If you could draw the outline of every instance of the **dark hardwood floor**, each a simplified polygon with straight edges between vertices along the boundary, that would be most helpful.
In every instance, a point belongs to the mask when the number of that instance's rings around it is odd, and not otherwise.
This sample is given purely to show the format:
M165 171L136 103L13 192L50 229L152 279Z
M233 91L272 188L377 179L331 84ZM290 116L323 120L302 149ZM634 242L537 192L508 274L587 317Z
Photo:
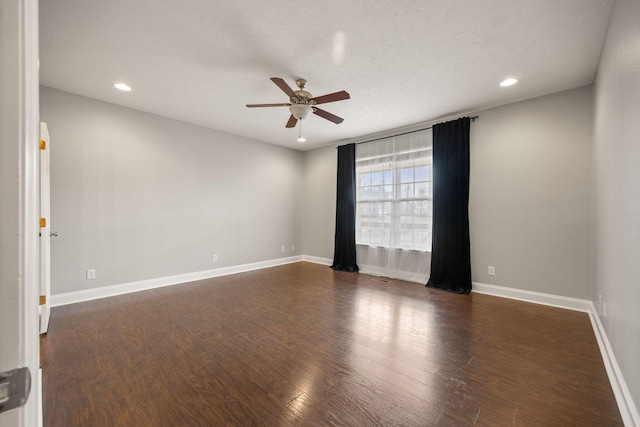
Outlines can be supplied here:
M328 267L304 262L289 265L55 308L52 312L49 333L41 339L44 392L44 423L45 427L156 426L473 426L543 425L556 426L623 426L587 314L478 294L455 295L396 280L385 282L367 275L335 272Z

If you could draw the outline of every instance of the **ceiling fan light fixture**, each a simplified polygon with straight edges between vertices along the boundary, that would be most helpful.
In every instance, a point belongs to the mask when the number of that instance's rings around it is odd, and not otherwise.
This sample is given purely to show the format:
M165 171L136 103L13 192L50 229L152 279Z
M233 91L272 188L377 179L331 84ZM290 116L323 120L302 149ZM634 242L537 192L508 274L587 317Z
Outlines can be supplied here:
M289 109L291 113L296 119L301 120L305 119L308 116L312 109L309 105L301 104L294 104L289 107Z

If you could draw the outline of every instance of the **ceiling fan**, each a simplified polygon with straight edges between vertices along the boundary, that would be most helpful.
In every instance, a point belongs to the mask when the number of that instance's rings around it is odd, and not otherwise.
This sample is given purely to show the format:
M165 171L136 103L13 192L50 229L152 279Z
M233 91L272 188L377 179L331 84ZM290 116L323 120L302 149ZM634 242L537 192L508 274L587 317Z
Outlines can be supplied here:
M350 96L345 90L317 97L313 97L310 93L304 90L307 81L302 78L295 80L299 90L293 91L290 87L282 78L272 77L271 79L290 99L290 103L258 104L247 104L246 106L250 108L261 107L282 107L287 106L292 114L286 124L286 128L291 128L295 127L298 120L303 120L312 112L317 115L332 122L337 124L342 123L344 119L319 108L316 105L343 100L350 99Z

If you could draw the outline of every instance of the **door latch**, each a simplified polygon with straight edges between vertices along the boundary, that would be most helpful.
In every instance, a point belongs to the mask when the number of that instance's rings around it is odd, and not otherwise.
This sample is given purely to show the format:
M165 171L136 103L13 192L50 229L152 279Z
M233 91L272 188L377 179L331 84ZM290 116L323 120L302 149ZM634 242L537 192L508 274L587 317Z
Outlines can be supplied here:
M27 401L29 395L31 384L31 376L28 367L24 367L0 373L0 414L15 408L23 406Z

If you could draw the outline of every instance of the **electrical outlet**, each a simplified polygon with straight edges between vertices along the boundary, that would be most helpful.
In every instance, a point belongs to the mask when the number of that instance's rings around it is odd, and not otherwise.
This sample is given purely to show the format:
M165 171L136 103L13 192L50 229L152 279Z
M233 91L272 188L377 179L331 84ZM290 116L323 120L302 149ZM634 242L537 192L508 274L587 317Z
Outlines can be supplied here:
M598 307L601 307L602 303L602 295L600 294L599 293L597 303Z
M285 246L281 246L281 252L285 252Z
M294 251L295 251L295 246L293 243L291 246L291 250Z
M217 262L218 260L218 256L217 254L213 254L212 259L213 262Z
M86 270L86 279L88 280L92 280L96 278L96 270L94 269L90 269Z
M495 266L488 266L488 275L491 276L495 276Z

